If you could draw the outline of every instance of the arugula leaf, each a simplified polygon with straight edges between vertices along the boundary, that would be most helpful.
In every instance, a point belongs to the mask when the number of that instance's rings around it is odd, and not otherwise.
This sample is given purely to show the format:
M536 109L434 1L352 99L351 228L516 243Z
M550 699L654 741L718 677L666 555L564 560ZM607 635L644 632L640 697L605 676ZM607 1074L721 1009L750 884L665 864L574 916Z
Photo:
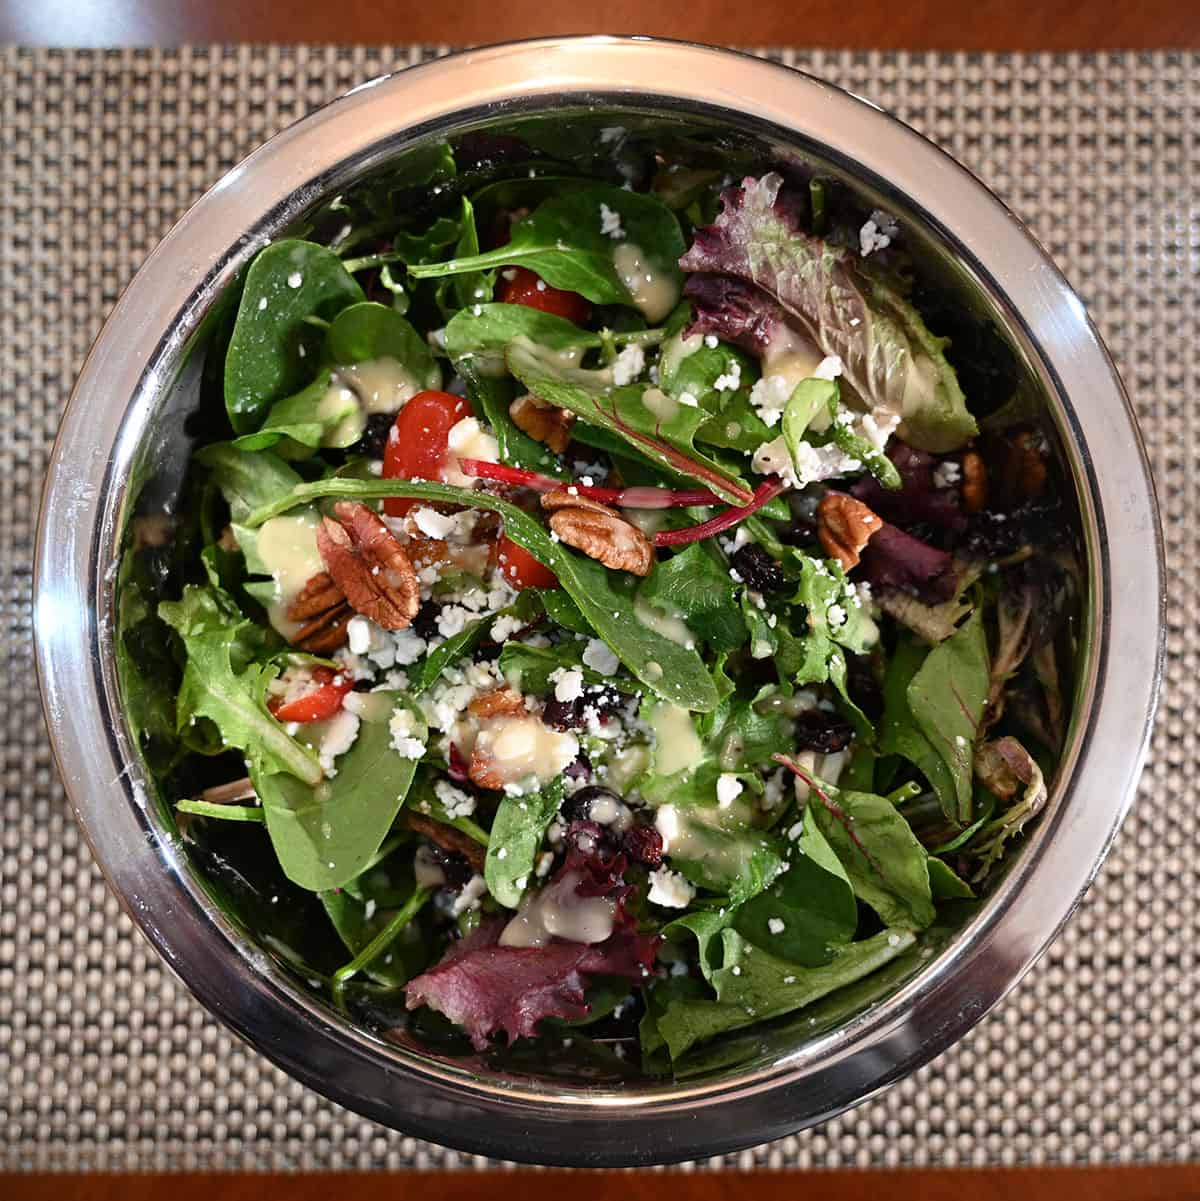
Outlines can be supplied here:
M564 793L564 781L560 776L537 793L525 797L505 796L497 809L490 832L484 875L488 890L498 903L510 909L518 907L534 867L546 830L561 807Z
M800 229L784 206L777 204L783 180L773 172L727 193L717 222L699 233L681 264L686 271L725 273L750 283L777 301L824 354L841 358L845 380L868 408L901 416L900 435L923 451L944 452L960 448L977 430L954 371L944 355L946 341L931 334L918 312L886 282L868 276L852 248L835 246Z
M426 654L410 677L410 689L414 697L422 695L434 684L446 667L464 655L472 652L486 637L491 625L502 613L498 612L488 614L465 625L461 631L447 639Z
M801 462L800 446L813 420L823 411L831 418L836 414L838 401L838 386L836 381L811 378L800 381L793 391L784 408L781 425L785 443L793 462L799 467Z
M926 852L903 817L888 798L845 790L808 778L815 801L809 800L818 826L842 864L857 896L873 908L886 924L919 929L930 925L935 917Z
M798 966L751 945L733 929L722 933L724 965L712 974L718 1000L671 999L656 1026L675 1060L700 1041L803 1008L834 991L871 974L912 947L916 940L910 930L885 929L871 938L845 946L826 964L814 967Z
M193 456L195 461L208 468L216 485L229 505L231 517L235 523L242 523L254 511L289 496L293 488L304 482L299 474L278 456L266 451L246 451L231 443L215 443L201 449Z
M408 707L423 738L425 724L420 712L402 692L380 692L381 703L364 712L354 745L338 759L336 776L311 785L261 763L252 765L251 775L266 814L268 830L279 861L288 877L300 886L315 891L339 888L359 875L378 850L406 798L417 767L417 760L402 758L391 746L390 717L396 706Z
M636 384L613 388L609 370L595 372L563 364L554 352L548 351L521 335L511 341L505 357L510 371L529 391L544 401L575 413L580 419L624 440L637 452L671 472L696 479L732 505L747 505L753 497L752 491L741 479L695 448L694 437L707 418L703 410L678 403L659 389Z
M977 609L968 621L950 637L931 649L907 688L907 702L914 722L946 766L953 784L953 804L949 793L939 796L949 818L963 824L971 822L974 748L989 691L990 665L981 610Z
M635 582L627 573L611 572L596 561L573 553L554 541L539 522L513 504L482 492L436 484L397 480L328 479L294 488L290 496L259 509L246 523L254 526L289 508L328 496L374 499L392 496L415 498L494 510L503 516L507 536L552 570L559 582L597 633L651 693L696 712L710 712L718 703L715 685L700 655L646 627L634 617Z
M664 318L679 297L681 278L677 263L685 248L677 217L654 197L601 184L581 181L566 183L525 218L513 224L510 241L496 250L408 268L411 278L425 279L516 265L532 269L552 287L578 292L595 303L630 304L643 309L651 320ZM652 274L660 282L658 291L650 292L643 281L619 270L620 246L637 247L641 252L641 274ZM619 242L601 231L601 204L618 216L624 238Z
M716 653L734 650L746 640L747 630L735 601L736 588L728 573L700 543L694 543L665 562L659 562L638 588L638 601L668 615L677 616Z
M957 795L955 782L946 764L917 724L909 705L908 688L928 653L928 648L912 637L904 636L899 639L884 680L884 710L878 726L879 752L884 755L897 755L911 763L922 773L937 796L945 813L957 812Z
M782 959L812 967L829 962L837 948L851 941L859 921L854 892L846 872L820 829L811 806L805 810L802 833L795 845L789 868L765 891L742 906L734 916L733 927L749 942Z
M593 631L591 626L568 593L560 588L538 590L538 596L548 617L555 623L572 632L591 636Z
M334 253L318 244L288 238L264 247L250 265L225 361L224 391L229 420L238 434L252 431L272 403L297 391L308 379L312 365L317 364L323 337L321 328L305 321L312 315L328 320L347 305L363 300L362 290Z
M178 633L188 657L176 703L176 728L182 732L195 718L208 718L218 726L225 746L246 750L262 770L287 774L280 777L316 784L323 776L315 754L290 737L265 707L266 686L278 669L255 662L250 642L262 638L263 631L239 612L210 586L186 586L180 601L159 603L158 615Z
M459 370L467 384L467 392L472 403L491 427L497 442L500 461L511 466L534 471L557 478L565 478L566 474L555 456L546 445L535 440L518 428L509 413L510 404L517 394L517 387L509 377L491 378L478 374L467 360Z

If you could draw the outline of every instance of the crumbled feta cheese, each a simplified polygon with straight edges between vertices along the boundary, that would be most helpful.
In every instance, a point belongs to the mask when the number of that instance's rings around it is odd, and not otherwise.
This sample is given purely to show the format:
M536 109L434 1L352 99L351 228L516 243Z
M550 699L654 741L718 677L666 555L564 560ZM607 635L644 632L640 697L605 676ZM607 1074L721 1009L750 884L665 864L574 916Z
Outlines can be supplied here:
M719 345L719 338L715 335L710 333L704 336L704 343L707 348L714 349Z
M728 808L743 791L744 786L734 773L721 773L718 777L716 788L718 804L720 808Z
M416 760L421 758L425 751L425 743L417 734L417 724L414 715L408 708L402 706L396 708L389 721L390 745L403 758Z
M367 618L357 615L348 622L347 629L348 646L351 653L357 655L365 655L371 648L372 643L371 632L371 623Z
M492 624L490 632L492 640L501 645L523 628L524 624L520 618L510 614L505 614L500 617Z
M641 375L645 365L645 355L641 346L635 345L628 345L621 350L612 366L613 381L616 386L622 386L632 383Z
M420 506L412 511L411 516L416 527L424 534L433 539L446 540L454 529L456 524L452 515L445 515L425 506Z
M450 819L470 816L475 810L475 800L472 796L445 780L438 780L434 786L435 794L444 807L447 815Z
M583 687L584 681L582 672L575 668L568 669L560 668L552 672L549 678L555 685L555 698L559 701L565 703L579 699L583 694Z
M582 660L585 665L605 676L610 676L616 673L619 666L619 658L603 640L596 638L591 638L588 643L582 655Z
M750 391L750 403L758 416L768 427L774 427L779 423L793 388L791 381L786 376L779 374L767 374L755 382Z
M786 928L785 922L779 918L773 917L768 919L767 926L770 933L776 935L783 933Z
M862 470L863 465L861 461L832 444L816 447L802 441L798 444L796 461L793 460L784 438L780 436L772 441L761 444L754 453L752 460L753 469L760 474L778 474L789 487L802 488L811 483Z
M480 903L487 890L486 884L483 876L479 874L474 874L463 887L452 907L452 912L456 917L465 911L479 908Z
M821 380L832 381L843 374L843 364L841 358L835 354L823 358L814 372L812 378Z
M474 615L469 609L461 605L446 605L439 612L437 618L437 626L439 634L444 638L450 638L461 632Z
M874 210L860 229L860 253L864 258L876 250L888 247L898 232L898 225L895 218L879 210Z
M394 650L392 662L397 665L406 666L415 662L425 654L428 648L426 640L410 627L392 632L392 639ZM390 666L390 664L381 664L381 666Z
M826 611L826 616L829 627L836 628L845 624L847 620L847 614L845 609L841 604L835 603L829 606Z
M360 724L359 717L344 708L323 724L318 749L318 760L326 776L331 777L336 775L335 759L350 750L357 737Z
M625 235L621 222L620 214L602 202L600 205L601 229L602 234L618 240L623 239Z
M695 895L695 889L682 875L662 866L649 874L650 888L648 898L650 902L669 908L686 908Z
M259 299L258 304L258 311L265 311L268 306L268 299L264 296Z
M764 792L760 803L763 809L768 811L776 809L784 798L785 786L785 769L781 768L764 778Z
M952 460L948 460L939 464L934 470L932 476L934 487L944 489L952 487L959 483L961 479L961 467L959 463Z
M877 410L862 415L858 422L861 434L878 450L883 451L889 439L900 423L900 415L883 412Z
M730 360L728 364L728 371L717 377L713 384L713 388L717 391L735 391L741 386L741 363L736 360Z
M686 407L698 407L698 401L696 397L690 393L685 391L680 394L677 399L679 404Z
M288 286L293 289L298 289L303 284L303 276L298 272L293 272L288 276L287 281Z

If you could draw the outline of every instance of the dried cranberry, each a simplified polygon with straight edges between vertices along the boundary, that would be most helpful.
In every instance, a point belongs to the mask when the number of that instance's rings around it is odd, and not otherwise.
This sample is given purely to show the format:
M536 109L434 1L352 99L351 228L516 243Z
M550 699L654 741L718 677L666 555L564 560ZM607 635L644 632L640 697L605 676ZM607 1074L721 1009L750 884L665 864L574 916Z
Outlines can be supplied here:
M388 437L396 415L392 413L372 413L367 416L364 432L356 449L371 459L382 459Z
M731 558L731 565L752 590L765 594L785 590L788 584L781 565L776 561L761 547L754 543L747 543L734 552Z
M460 783L469 779L469 766L468 761L457 744L451 743L448 754L448 774L452 780Z
M602 786L592 785L578 790L565 800L561 810L563 817L569 822L590 822L592 804L598 800L605 799L622 804L622 799L616 792Z
M457 890L462 888L472 877L474 870L464 856L456 852L448 851L428 841L425 845L425 852L429 860L441 868L446 886Z
M663 857L663 843L661 835L655 827L650 825L634 825L624 835L622 849L630 859L651 868L656 868L661 865Z
M429 601L422 604L417 614L412 620L411 627L419 636L427 640L437 635L438 631L437 620L442 607L435 602Z
M552 695L545 705L542 712L542 721L553 728L564 731L582 728L584 722L583 714L584 700L582 696L569 701L561 701Z
M847 653L847 690L852 701L869 719L876 720L882 715L884 704L882 686L875 673L870 656Z
M854 738L854 730L850 724L830 713L820 710L799 715L796 722L796 743L799 748L827 754L843 750Z

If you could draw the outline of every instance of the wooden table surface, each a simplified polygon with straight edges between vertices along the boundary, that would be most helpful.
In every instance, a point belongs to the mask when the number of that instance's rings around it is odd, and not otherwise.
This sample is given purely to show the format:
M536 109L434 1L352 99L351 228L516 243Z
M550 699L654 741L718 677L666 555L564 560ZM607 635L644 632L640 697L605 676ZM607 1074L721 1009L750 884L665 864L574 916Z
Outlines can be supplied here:
M386 0L109 0L0 0L0 40L43 45L174 45L183 42L237 42L440 43L459 45L541 35L605 31L649 34L724 44L875 48L1009 50L1181 47L1200 45L1200 4L1195 0L880 0L833 3L828 0L655 0L605 0L595 7L572 0L459 0L452 3L390 3Z
M466 44L551 34L605 31L649 34L744 46L786 45L819 47L994 50L1126 49L1200 46L1200 0L974 0L859 0L849 5L820 0L759 0L751 5L722 0L607 0L597 9L561 0L457 0L452 4L402 4L368 0L0 0L0 41L37 45L172 45L213 41ZM905 1171L806 1175L802 1186L793 1175L756 1174L753 1181L733 1174L674 1177L668 1182L656 1174L595 1174L570 1180L571 1192L601 1201L657 1201L664 1191L696 1201L733 1201L752 1192L756 1201L791 1201L799 1188L826 1201L907 1201L1008 1201L1162 1201L1200 1196L1200 1170L1194 1164L1135 1168ZM564 1186L560 1173L437 1176L407 1173L383 1183L378 1176L310 1176L264 1181L260 1176L0 1177L0 1196L11 1201L144 1201L169 1196L175 1201L259 1201L259 1197L348 1201L404 1192L434 1201L491 1201L497 1193L521 1195L522 1201L556 1201Z

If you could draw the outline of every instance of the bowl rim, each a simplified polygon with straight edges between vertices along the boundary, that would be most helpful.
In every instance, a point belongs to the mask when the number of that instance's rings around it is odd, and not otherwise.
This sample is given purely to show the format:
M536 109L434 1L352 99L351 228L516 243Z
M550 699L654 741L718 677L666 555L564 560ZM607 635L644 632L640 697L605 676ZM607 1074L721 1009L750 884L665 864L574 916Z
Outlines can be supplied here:
M1055 936L1094 876L1131 801L1148 743L1163 658L1162 539L1146 455L1118 375L1078 298L1026 229L964 166L879 107L802 72L739 52L659 39L594 37L536 39L475 49L368 81L272 138L226 174L186 213L146 260L107 320L82 369L51 453L36 541L34 604L36 660L52 747L78 822L113 891L165 961L201 1002L259 1051L306 1084L369 1117L475 1153L565 1165L630 1166L716 1154L787 1134L854 1105L932 1058L967 1030L1015 984ZM556 1090L478 1078L414 1056L332 1019L237 931L194 882L184 857L146 805L147 784L120 720L111 655L115 547L134 451L206 310L242 264L317 198L430 133L480 114L533 110L565 97L599 106L678 108L739 120L807 145L922 217L1003 310L1051 396L1081 493L1096 625L1085 690L1091 702L1048 808L1015 867L952 946L893 995L797 1052L743 1076L631 1090ZM1112 630L1121 629L1122 654L1108 654Z

